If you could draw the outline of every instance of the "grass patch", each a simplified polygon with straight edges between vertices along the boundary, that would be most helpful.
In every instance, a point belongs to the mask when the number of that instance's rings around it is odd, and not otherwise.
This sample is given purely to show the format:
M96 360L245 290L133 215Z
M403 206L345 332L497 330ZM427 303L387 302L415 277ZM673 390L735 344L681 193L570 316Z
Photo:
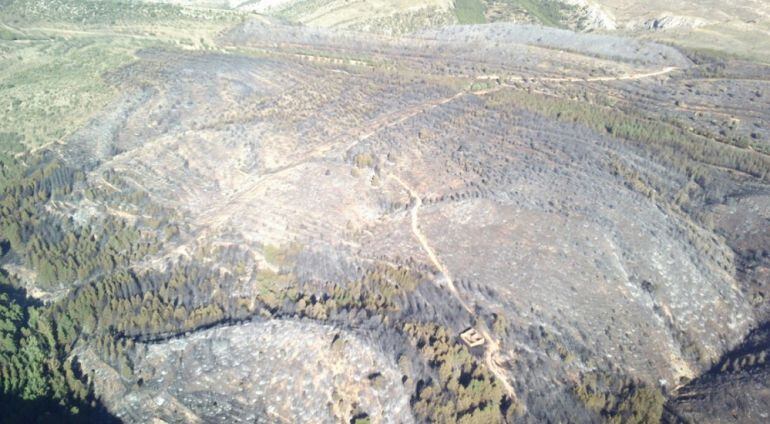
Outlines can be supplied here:
M566 27L563 22L566 13L574 8L557 0L487 0L487 3L494 3L497 8L501 7L508 12L512 12L516 15L523 13L527 15L537 22L546 26L562 28Z
M13 52L0 62L0 104L0 133L15 134L14 140L30 148L61 139L84 124L89 116L106 105L116 94L116 89L106 84L102 77L104 73L134 61L133 52L146 44L130 40L84 38L69 40L47 40L13 46ZM12 145L4 141L0 147L1 151L8 152Z
M664 31L654 35L653 40L661 42L670 43L680 48L692 51L699 51L708 55L728 60L736 59L765 64L770 64L770 40L766 37L757 37L758 32L770 30L770 24L760 22L747 26L736 23L726 23L709 25L687 33L675 36Z
M532 0L510 0L508 1L520 7L542 24L548 26L557 27L561 28L565 26L562 22L564 12L568 10L568 6L558 1L546 0L542 1Z
M81 26L88 25L110 25L132 23L146 24L163 23L175 20L188 19L202 22L221 19L227 14L204 10L190 9L168 4L155 4L142 2L78 0L51 0L43 2L35 0L14 0L0 11L0 17L4 22L15 25L27 23L43 22L47 23L54 22L74 24Z
M24 34L6 27L0 26L0 40L5 41L9 41L22 40L28 38Z
M454 5L455 14L460 24L481 24L486 22L484 13L485 11L485 7L480 0L455 0Z
M135 52L148 47L185 48L193 47L206 48L204 39L234 24L237 18L235 14L208 12L165 5L149 5L107 1L54 0L50 2L17 0L0 10L0 60L0 135L0 153L18 152L18 144L31 148L62 140L87 123L89 118L112 101L118 93L118 89L103 80L104 75L136 60Z
M266 245L263 248L263 254L266 261L271 264L280 267L284 267L290 265L292 262L294 257L298 254L301 249L300 244L293 243L284 246Z

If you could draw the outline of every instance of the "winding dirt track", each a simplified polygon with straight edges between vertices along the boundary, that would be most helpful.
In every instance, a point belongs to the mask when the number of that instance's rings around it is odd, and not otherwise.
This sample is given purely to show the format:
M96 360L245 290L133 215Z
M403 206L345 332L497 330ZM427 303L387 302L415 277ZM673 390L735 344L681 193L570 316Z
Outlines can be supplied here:
M412 200L413 205L410 211L411 230L433 265L444 276L443 283L452 295L472 317L476 317L476 313L463 298L456 287L451 273L445 264L441 261L432 245L420 228L419 221L419 211L422 206L421 195L396 174L389 174L388 178L393 179L408 193ZM505 371L500 365L500 344L491 334L489 330L482 320L476 318L476 329L486 341L485 361L488 368L501 383L511 399L516 400L514 388L509 381ZM677 67L667 67L656 71L638 73L619 76L586 78L547 78L542 80L557 82L577 82L635 80L659 76L668 74L678 69ZM453 96L434 103L422 111L448 102L466 94L484 95L507 86L504 82L499 87L490 89L472 92L461 92ZM402 122L417 113L413 113L405 116L388 126ZM374 131L366 134L362 139L368 138L381 127ZM361 140L357 140L348 147L351 148ZM443 281L437 281L440 286ZM513 81L513 77L506 80Z
M509 87L508 82L522 82L527 80L539 82L599 82L620 81L637 80L665 75L677 70L681 68L674 66L669 66L658 70L646 72L640 72L622 75L614 76L586 77L531 77L527 78L519 76L480 75L475 77L476 80L497 80L501 81L501 85L505 87Z
M451 293L471 316L475 317L476 313L462 297L454 284L453 278L448 268L439 258L427 237L421 230L419 224L419 210L422 205L421 196L409 185L396 175L390 173L389 178L393 179L407 191L412 199L413 205L410 211L412 232L436 269L440 271L444 278L443 282ZM509 381L505 371L499 364L499 355L500 347L499 343L490 333L483 321L476 319L477 323L476 328L486 341L485 361L488 368L500 382L511 399L516 400L515 392ZM441 281L436 283L441 285Z
M232 210L240 203L248 203L256 188L265 180L272 176L297 167L315 158L346 153L360 143L368 139L382 130L394 126L434 108L446 104L463 96L471 94L482 96L511 86L503 82L496 87L475 91L461 91L451 96L432 100L374 121L364 127L350 130L347 135L353 137L352 141L341 146L333 144L320 146L298 161L276 168L254 178L245 190L240 191L224 205L206 212L204 221L208 223L209 229L216 228L232 216ZM444 276L443 281L436 281L440 285L444 285L470 315L477 318L477 314L460 294L455 285L451 272L438 256L425 234L421 231L419 223L419 211L422 206L421 195L397 175L390 174L387 176L395 181L406 191L413 200L413 205L410 211L411 231L435 268ZM515 392L504 369L500 364L500 344L493 336L483 321L476 318L476 329L485 340L485 364L501 384L511 399L516 400ZM544 78L539 81L564 82L591 82L635 80L665 75L679 69L675 67L667 67L659 70L616 76L585 78ZM515 81L518 77L508 77L505 81Z
M301 159L270 170L258 176L250 176L250 181L224 204L203 213L202 220L209 229L219 227L233 216L232 212L240 204L247 204L253 200L257 187L272 176L295 168L313 159L346 153L357 145L384 129L392 127L434 108L448 103L463 96L471 94L481 96L511 87L508 83L526 80L519 76L480 75L475 78L479 80L497 79L499 83L496 87L476 91L464 90L450 96L429 101L373 121L366 126L350 130L346 136L352 136L353 140L341 146L337 144L326 144L312 150ZM432 264L444 277L435 284L446 287L452 295L476 322L476 329L485 341L485 364L495 376L511 399L516 400L515 391L504 368L500 364L500 344L457 289L451 272L438 256L430 241L420 229L419 214L422 203L420 194L397 175L390 174L387 176L397 182L409 195L412 200L412 207L410 211L411 231ZM533 78L532 80L542 82L602 82L644 79L669 74L679 68L670 66L658 70L617 76L585 77L555 77ZM138 39L155 39L149 36L128 33L106 34L100 31L82 31L42 27L30 29L43 32L75 36L120 36ZM205 230L199 238L207 235Z
M269 170L257 176L248 176L249 180L245 187L232 196L225 204L217 206L206 212L204 220L210 228L215 228L225 223L231 216L232 208L243 201L243 197L248 197L267 179L273 176L295 168L317 158L334 156L341 154L345 154L357 145L383 130L392 127L416 116L470 94L480 96L486 95L511 86L504 82L496 87L474 91L466 90L460 91L451 96L430 100L375 120L365 126L349 130L339 136L353 138L353 140L341 148L334 144L325 144L314 149L297 161ZM655 71L635 73L626 75L582 78L573 77L555 78L541 78L537 81L564 82L591 82L635 80L665 75L680 68L674 67L668 67ZM522 81L523 77L507 77L504 81ZM494 79L498 76L482 75L476 79ZM432 260L436 262L434 253ZM447 276L445 268L442 272Z

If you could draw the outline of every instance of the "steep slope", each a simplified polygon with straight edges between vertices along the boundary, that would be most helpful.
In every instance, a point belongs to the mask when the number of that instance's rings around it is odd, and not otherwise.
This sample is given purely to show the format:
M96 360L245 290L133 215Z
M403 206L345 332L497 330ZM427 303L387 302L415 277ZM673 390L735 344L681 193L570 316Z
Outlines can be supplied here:
M770 351L770 336L768 332L768 326L764 325L752 332L738 348L728 353L713 369L681 388L669 402L667 418L672 421L682 420L686 422L729 422L764 423L770 416L767 406L770 400L770 367L767 362Z

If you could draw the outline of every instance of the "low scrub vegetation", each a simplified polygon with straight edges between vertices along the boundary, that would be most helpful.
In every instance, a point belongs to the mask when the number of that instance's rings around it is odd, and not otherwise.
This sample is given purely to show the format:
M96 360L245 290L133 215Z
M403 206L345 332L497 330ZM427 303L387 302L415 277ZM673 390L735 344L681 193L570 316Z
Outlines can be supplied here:
M515 90L495 93L493 102L526 109L563 121L586 126L596 132L631 143L654 153L660 159L691 173L697 172L697 167L703 164L735 170L765 181L770 181L770 158L747 149L727 144L690 132L683 128L661 120L628 113L621 110L577 101L528 93L524 91Z

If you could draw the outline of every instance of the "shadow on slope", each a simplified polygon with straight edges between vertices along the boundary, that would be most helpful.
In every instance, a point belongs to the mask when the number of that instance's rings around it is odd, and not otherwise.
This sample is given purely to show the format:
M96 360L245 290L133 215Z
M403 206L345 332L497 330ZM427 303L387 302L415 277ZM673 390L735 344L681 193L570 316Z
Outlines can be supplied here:
M770 418L770 357L770 322L765 322L749 334L741 345L727 354L710 370L678 390L667 404L665 422L723 422L732 421L746 423L764 423Z
M63 407L54 398L38 398L34 400L27 400L11 395L0 395L0 404L2 404L2 411L0 411L0 422L7 423L107 423L120 423L119 419L110 414L101 403L93 402L94 406L85 404L77 406L77 410Z

